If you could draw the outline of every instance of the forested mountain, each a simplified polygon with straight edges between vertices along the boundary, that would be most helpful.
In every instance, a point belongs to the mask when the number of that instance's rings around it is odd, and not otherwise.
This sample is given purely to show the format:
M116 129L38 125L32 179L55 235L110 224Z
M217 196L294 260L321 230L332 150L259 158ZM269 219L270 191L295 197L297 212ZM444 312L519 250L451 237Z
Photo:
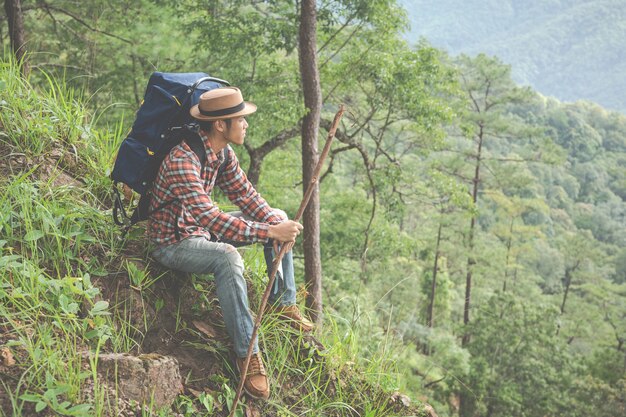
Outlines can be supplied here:
M314 338L291 333L271 319L264 321L260 342L272 383L270 401L244 400L240 416L426 416L422 402L432 404L439 416L480 417L610 417L626 415L626 116L588 101L565 103L516 82L504 60L485 54L452 56L424 41L409 45L400 30L408 23L396 1L336 0L317 3L317 50L323 103L319 135L324 136L340 103L347 108L319 182L324 321ZM111 220L112 192L109 176L119 145L134 120L148 78L153 71L207 72L240 87L246 99L258 104L243 145L232 145L248 175L268 202L294 216L302 196L302 150L300 128L305 112L298 57L299 3L286 0L255 2L211 0L67 1L23 1L28 71L12 57L7 37L0 38L7 51L0 66L0 415L141 416L226 416L237 381L211 276L181 276L152 261L141 224L123 239ZM146 371L162 354L177 360L184 390L172 392L174 400L138 405L120 395L124 384L106 386L100 380L101 361L117 354L135 357ZM267 278L259 248L243 248L252 309L257 310ZM567 6L579 11L577 2L530 2L523 13ZM303 283L303 245L296 243L296 282ZM459 3L453 13L499 10L499 2L477 9ZM306 288L300 288L298 302L305 306ZM221 206L231 208L223 196L215 196ZM504 16L492 26L506 28ZM485 24L476 28L497 36ZM125 383L133 375L119 373Z
M403 0L411 22L411 28L406 37L413 42L422 36L453 54L465 53L473 55L481 52L496 55L513 66L513 77L517 82L530 85L542 93L566 101L585 99L596 102L607 108L626 112L626 55L623 41L626 37L626 3L621 0L558 0L554 1L532 0L476 1L445 0L439 1L413 0Z

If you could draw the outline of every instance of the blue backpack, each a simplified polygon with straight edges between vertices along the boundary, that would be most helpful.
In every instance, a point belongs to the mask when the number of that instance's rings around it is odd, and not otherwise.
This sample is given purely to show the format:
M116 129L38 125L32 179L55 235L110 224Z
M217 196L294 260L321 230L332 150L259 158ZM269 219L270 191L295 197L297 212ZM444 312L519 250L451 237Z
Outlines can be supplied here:
M192 124L193 120L189 113L190 108L198 102L201 94L212 89L230 85L227 81L211 77L204 73L168 73L154 72L149 80L141 107L137 112L135 121L129 134L122 143L119 149L111 176L114 192L113 220L118 225L124 227L123 236L137 222L147 219L151 213L148 209L150 204L150 190L162 161L174 146L185 140L204 166L206 156L203 143ZM117 183L124 183L141 195L139 202L130 217L124 207ZM153 211L159 210L173 201L169 201Z

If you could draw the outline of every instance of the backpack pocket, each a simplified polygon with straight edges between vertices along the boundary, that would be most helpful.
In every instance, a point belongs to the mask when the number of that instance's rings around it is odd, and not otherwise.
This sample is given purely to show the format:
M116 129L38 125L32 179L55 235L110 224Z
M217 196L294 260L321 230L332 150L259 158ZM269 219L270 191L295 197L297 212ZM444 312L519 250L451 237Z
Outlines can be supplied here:
M148 90L144 99L144 103L137 112L136 120L133 126L133 134L139 140L154 148L153 151L157 151L162 141L161 135L170 125L172 120L176 118L181 110L180 100L157 85L152 85Z
M131 137L127 137L122 143L119 150L111 176L113 181L125 183L137 192L143 195L146 191L147 182L144 179L144 175L149 163L150 158L153 153L146 145Z

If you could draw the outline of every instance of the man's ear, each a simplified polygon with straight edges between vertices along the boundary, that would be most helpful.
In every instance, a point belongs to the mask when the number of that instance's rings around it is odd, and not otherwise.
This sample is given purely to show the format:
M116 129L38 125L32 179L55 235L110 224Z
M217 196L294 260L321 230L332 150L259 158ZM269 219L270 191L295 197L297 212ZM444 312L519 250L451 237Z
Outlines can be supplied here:
M225 131L225 124L224 120L219 119L219 120L214 121L214 129L222 133Z

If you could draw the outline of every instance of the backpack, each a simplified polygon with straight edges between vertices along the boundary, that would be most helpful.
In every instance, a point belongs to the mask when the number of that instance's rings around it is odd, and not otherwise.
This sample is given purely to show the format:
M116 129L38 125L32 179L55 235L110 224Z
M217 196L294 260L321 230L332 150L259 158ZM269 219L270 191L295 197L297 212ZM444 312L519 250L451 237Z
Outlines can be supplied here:
M113 220L119 226L124 227L122 237L137 222L147 219L150 214L161 209L174 201L168 201L150 212L149 208L151 199L150 190L162 162L172 148L184 140L198 157L203 169L206 159L205 149L189 111L192 106L198 103L201 94L212 89L231 85L226 81L211 77L204 73L168 73L154 72L149 79L144 98L130 132L120 145L111 176L114 191ZM140 195L140 200L130 217L125 209L117 184L124 183ZM220 166L221 172L227 161Z

